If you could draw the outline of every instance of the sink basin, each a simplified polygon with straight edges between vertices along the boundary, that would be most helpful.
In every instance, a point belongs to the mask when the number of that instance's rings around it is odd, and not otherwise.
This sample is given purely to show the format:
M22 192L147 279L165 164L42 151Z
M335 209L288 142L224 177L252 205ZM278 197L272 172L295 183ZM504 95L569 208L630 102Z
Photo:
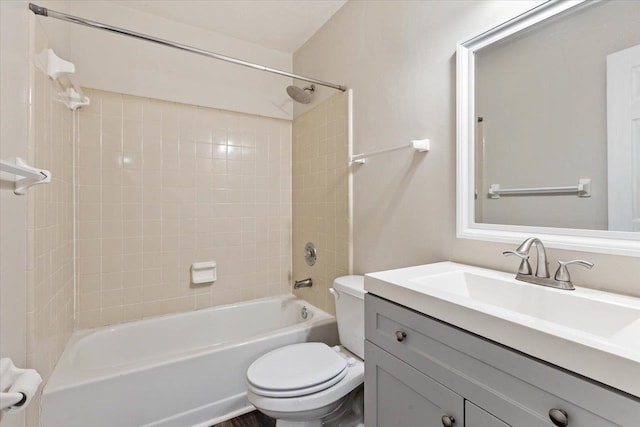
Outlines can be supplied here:
M447 273L420 277L409 280L428 289L435 295L439 295L447 299L466 300L509 311L515 314L529 316L538 320L573 329L583 333L591 334L615 340L617 334L634 325L637 339L631 342L621 342L620 344L633 346L640 353L640 309L623 306L612 301L589 298L581 292L555 290L510 279L503 279L460 270Z
M445 262L366 274L364 290L543 360L640 397L640 332L640 299L579 287L572 291L551 288L515 280L514 274L507 273L449 262Z

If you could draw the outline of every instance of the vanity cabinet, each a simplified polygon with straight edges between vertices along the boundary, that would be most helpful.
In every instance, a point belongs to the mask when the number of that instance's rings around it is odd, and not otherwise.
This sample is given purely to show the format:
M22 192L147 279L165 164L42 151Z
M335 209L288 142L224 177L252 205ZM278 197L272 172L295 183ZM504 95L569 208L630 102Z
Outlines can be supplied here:
M365 422L367 427L411 426L526 427L572 426L577 427L640 427L640 399L620 392L435 319L368 293L365 298ZM567 414L567 422L563 423L563 414Z
M367 363L365 371L366 396L379 404L374 407L370 406L374 415L375 423L370 418L366 422L367 427L380 426L408 427L423 426L440 426L442 417L449 417L456 426L455 420L462 420L464 416L464 398L405 363L367 341L365 349Z
M439 426L444 425L474 427L509 427L509 426L436 381L371 343L367 341L365 351L368 362L365 381L368 397L377 405L369 405L375 413L367 422L366 426L392 426L396 427Z
M465 401L465 427L509 427L509 425L503 422L480 408L469 401Z

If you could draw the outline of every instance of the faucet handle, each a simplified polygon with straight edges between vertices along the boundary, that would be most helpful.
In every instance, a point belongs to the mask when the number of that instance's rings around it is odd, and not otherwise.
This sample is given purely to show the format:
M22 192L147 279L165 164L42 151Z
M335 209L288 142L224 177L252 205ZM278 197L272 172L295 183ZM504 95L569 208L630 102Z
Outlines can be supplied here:
M594 265L593 263L586 261L582 260L562 261L558 260L559 266L556 272L554 277L556 281L565 282L571 283L571 280L569 272L567 268L568 265L576 264L591 269Z
M518 274L527 275L532 275L532 270L531 266L529 262L529 254L516 251L505 251L501 253L505 256L516 256L522 259L518 269Z

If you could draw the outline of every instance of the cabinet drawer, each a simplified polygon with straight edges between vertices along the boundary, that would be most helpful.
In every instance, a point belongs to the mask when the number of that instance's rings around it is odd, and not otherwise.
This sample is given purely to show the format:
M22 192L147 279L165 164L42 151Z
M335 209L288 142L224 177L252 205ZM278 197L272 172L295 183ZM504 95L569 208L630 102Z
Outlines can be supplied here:
M367 339L511 425L532 427L553 425L549 419L549 411L554 408L566 411L571 421L569 426L592 427L606 427L613 426L638 427L640 418L640 400L597 384L593 382L442 322L367 293L366 297L365 334Z

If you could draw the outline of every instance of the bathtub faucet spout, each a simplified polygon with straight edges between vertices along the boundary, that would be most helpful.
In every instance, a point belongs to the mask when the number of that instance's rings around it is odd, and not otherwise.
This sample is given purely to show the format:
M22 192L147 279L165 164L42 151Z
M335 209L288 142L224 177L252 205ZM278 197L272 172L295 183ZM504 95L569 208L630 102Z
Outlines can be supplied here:
M313 283L311 278L308 278L303 280L297 281L295 281L294 286L294 290L297 289L305 287L312 287Z

